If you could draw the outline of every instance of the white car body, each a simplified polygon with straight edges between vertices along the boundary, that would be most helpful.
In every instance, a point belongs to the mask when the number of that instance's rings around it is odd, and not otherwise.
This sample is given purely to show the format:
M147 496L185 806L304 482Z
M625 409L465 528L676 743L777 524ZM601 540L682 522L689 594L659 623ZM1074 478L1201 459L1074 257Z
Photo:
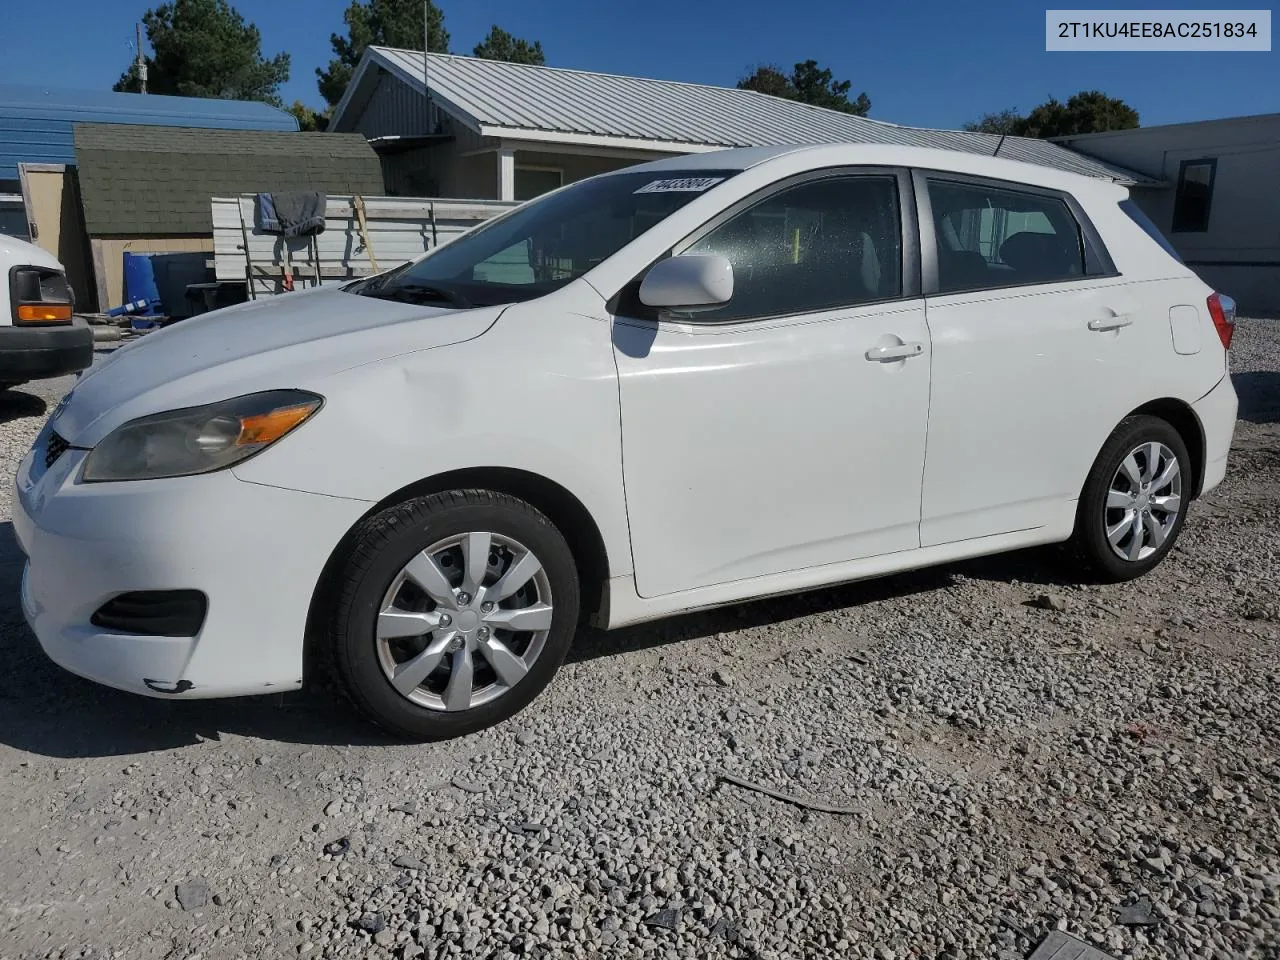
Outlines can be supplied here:
M1222 346L1205 306L1211 289L1150 241L1118 205L1128 191L1112 184L1004 159L903 147L837 145L747 150L676 158L637 168L654 172L741 169L552 294L524 302L465 310L378 301L327 288L242 305L180 323L129 345L83 376L18 469L14 528L28 559L22 606L42 646L64 668L108 685L152 696L214 697L288 690L302 685L308 619L322 571L353 526L380 506L417 490L481 483L553 496L579 527L568 539L600 567L596 622L611 628L685 611L1067 539L1090 465L1118 423L1137 409L1164 409L1195 428L1196 493L1210 490L1222 480L1237 409ZM614 315L606 303L643 269L719 214L775 183L816 170L864 167L940 171L1063 192L1075 200L1105 243L1115 270L1069 281L933 295L926 253L922 289L891 301L724 325L671 316L653 322ZM86 484L79 475L90 451L123 424L138 417L283 387L323 396L323 408L295 432L246 462L201 476ZM138 636L106 632L89 621L104 600L127 591L199 589L209 597L207 620L194 638ZM71 445L45 468L50 433Z

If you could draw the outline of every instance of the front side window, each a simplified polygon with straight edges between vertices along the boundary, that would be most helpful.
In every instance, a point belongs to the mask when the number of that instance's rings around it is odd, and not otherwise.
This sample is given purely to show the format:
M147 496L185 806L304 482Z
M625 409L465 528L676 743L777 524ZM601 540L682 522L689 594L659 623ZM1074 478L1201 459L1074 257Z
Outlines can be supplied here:
M726 257L733 265L734 289L732 300L720 308L696 313L697 321L726 321L809 312L896 298L902 295L902 241L897 180L891 176L858 175L809 181L780 191L715 227L682 252L693 254L716 254Z
M511 213L479 227L414 262L344 288L347 292L386 299L466 308L529 300L546 295L571 282L696 198L734 176L738 170L663 171L659 172L624 172L581 181L551 195L530 202Z
M1082 278L1086 273L1084 246L1079 225L1065 201L1056 197L964 182L929 178L928 189L936 239L939 293L944 293Z
M1192 161L1183 161L1180 168L1171 232L1204 232L1208 231L1211 202L1216 172L1216 160L1207 159Z

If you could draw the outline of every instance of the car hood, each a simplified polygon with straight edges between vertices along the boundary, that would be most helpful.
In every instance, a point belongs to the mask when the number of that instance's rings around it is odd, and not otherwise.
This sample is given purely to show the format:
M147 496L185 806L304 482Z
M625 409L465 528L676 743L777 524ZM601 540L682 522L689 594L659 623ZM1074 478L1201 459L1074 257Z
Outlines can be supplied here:
M50 418L55 430L74 446L92 446L122 423L149 414L221 400L261 390L311 387L326 376L363 364L475 338L489 329L505 307L453 310L387 301L321 288L250 302L182 321L121 347L86 372Z

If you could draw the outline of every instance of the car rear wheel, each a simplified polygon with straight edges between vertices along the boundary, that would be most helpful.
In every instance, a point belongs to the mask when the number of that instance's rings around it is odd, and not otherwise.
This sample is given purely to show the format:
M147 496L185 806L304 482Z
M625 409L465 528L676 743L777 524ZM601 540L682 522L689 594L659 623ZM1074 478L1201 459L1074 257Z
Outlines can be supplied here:
M1191 462L1183 439L1169 423L1156 417L1142 415L1126 418L1107 441L1095 462L1081 495L1072 543L1076 552L1102 580L1117 582L1137 578L1159 564L1174 545L1184 522L1192 492Z
M386 509L360 524L347 556L330 634L337 673L355 704L374 721L400 737L424 741L454 738L500 722L522 710L549 682L564 659L578 624L579 586L573 557L562 535L546 517L524 501L489 491L463 489L420 498Z

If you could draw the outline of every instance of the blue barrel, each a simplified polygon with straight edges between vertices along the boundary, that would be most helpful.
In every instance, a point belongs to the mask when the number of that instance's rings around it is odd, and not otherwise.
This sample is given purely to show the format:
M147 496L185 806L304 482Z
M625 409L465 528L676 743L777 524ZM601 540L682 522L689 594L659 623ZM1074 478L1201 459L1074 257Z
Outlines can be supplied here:
M146 307L135 312L141 316L157 316L161 314L161 300L151 257L147 255L124 253L123 273L126 302L132 304L145 301Z

